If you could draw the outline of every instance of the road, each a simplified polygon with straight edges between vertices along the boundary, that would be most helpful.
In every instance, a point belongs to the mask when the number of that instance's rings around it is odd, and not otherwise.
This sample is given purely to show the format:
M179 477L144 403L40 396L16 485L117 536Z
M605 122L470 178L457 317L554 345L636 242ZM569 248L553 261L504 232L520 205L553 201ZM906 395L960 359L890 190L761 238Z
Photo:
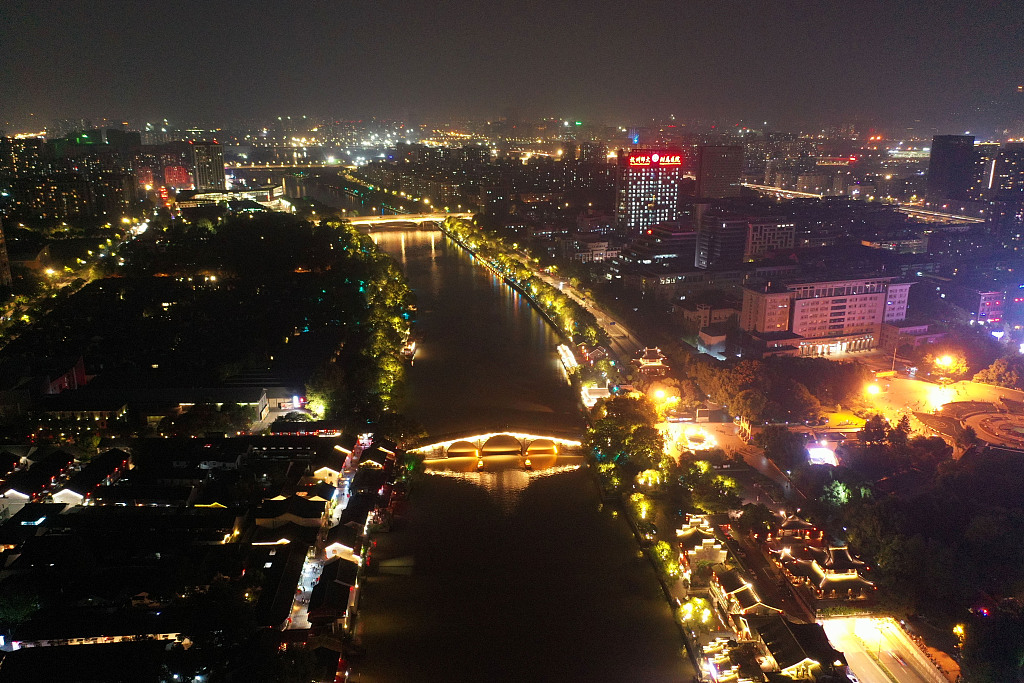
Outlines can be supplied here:
M586 310L593 314L599 325L604 329L611 339L611 350L620 362L624 364L629 363L637 356L637 352L642 346L636 335L629 330L622 322L594 303L581 295L567 283L563 284L563 280L540 271L534 273L548 284L559 289ZM528 262L524 265L530 266Z
M319 580L326 559L323 555L327 533L333 527L340 523L342 513L350 500L350 484L355 475L363 449L369 443L360 439L352 451L348 454L344 463L342 476L337 480L337 501L329 504L325 510L316 544L310 551L305 560L296 589L286 625L286 629L308 629L312 626L308 620L308 605L312 590Z
M893 619L889 618L857 617L840 617L819 620L833 646L844 653L850 668L862 683L891 683L894 679L898 683L948 683L947 679L936 669Z

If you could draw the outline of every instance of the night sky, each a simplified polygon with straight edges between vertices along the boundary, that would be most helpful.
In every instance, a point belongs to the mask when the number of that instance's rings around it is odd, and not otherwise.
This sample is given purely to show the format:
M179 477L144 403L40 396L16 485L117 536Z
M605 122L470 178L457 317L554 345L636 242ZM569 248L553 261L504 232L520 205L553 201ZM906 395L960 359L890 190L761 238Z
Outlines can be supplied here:
M422 0L418 2L342 0L207 0L200 2L123 0L3 0L0 4L0 127L25 126L31 112L43 126L56 118L79 117L206 122L281 115L386 116L417 122L441 117L560 116L620 123L676 115L682 120L793 126L851 121L960 128L1005 125L1024 118L1024 95L1015 91L1024 81L1024 3L1020 0L796 0L756 1L675 0L663 2L600 0L578 1Z

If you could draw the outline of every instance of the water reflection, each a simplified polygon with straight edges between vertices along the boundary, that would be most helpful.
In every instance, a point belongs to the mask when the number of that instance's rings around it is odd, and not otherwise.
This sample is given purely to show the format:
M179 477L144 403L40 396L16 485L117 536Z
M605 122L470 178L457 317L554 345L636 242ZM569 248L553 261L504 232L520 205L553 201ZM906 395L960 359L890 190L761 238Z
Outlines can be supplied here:
M477 457L457 457L425 460L427 474L458 479L482 488L488 492L496 505L508 516L514 513L524 490L533 482L542 478L577 470L583 465L583 459L580 455L530 455L531 470L527 470L523 456L489 456L484 459L482 470Z
M419 339L416 361L407 374L405 412L422 423L430 434L444 434L466 430L503 430L508 428L536 432L568 433L583 431L578 399L565 379L556 351L560 339L522 297L492 273L474 262L472 256L436 231L419 230L370 233L379 247L399 261L417 298L418 312L413 331Z

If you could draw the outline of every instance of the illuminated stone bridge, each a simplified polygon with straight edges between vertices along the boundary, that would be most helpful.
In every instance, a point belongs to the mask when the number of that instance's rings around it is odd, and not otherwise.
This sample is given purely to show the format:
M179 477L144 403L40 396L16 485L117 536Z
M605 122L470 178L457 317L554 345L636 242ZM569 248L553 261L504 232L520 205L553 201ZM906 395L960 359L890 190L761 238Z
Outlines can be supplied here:
M566 451L577 453L582 443L578 440L565 438L559 436L541 435L513 432L493 432L481 434L460 436L416 447L407 452L420 455L428 459L450 458L459 457L486 458L493 456L515 456L528 457L544 455L556 455Z
M375 216L352 217L347 219L351 225L359 227L366 227L374 229L379 229L383 227L406 227L411 224L421 228L423 223L439 223L450 217L455 218L469 219L473 218L473 213L460 213L436 212L436 213L402 214Z

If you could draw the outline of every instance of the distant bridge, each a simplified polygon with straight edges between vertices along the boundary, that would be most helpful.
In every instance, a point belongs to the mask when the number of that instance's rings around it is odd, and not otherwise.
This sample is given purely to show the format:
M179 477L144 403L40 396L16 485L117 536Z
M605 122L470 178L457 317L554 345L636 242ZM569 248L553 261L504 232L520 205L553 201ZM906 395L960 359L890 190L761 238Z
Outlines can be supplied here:
M942 222L967 223L984 223L987 219L983 217L961 215L931 210L909 205L900 205L897 210L913 217Z
M492 456L510 456L557 455L560 449L577 449L582 445L580 441L556 436L540 435L512 432L493 432L483 434L469 435L429 444L410 449L408 453L421 455L428 459L459 457L482 458Z
M774 194L780 197L787 198L816 198L821 199L824 195L820 194L793 190L763 185L747 183L741 183L742 186L756 191L763 194Z
M449 217L464 219L472 219L474 214L470 213L452 213L439 212L435 213L403 214L376 216L354 217L347 219L352 226L367 226L371 227L399 223L413 223L417 225L427 222L442 222Z
M892 208L913 217L937 222L958 223L984 223L988 219L977 216L970 216L936 211L912 205L891 204ZM778 197L790 199L795 198L813 198L822 199L826 195L793 190L758 184L742 183L742 186L756 191L762 194L772 194Z
M226 170L248 170L252 171L273 170L312 169L326 169L347 170L355 168L355 166L345 164L324 162L320 163L315 162L305 163L269 163L225 164Z

